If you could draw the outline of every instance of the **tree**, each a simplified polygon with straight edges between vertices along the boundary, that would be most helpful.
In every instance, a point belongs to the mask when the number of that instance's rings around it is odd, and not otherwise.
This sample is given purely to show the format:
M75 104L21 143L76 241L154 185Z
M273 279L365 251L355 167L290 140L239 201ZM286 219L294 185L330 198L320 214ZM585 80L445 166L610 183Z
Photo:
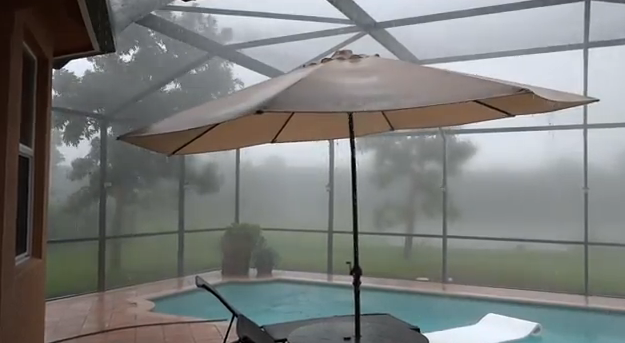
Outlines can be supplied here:
M392 189L402 195L388 199L376 209L375 215L376 227L390 227L404 224L406 233L411 234L415 233L418 217L433 217L442 210L442 193L440 189L443 169L444 143L442 136L436 135L391 137L387 136L372 137L363 140L362 149L373 153L373 160L374 168L372 176L373 183L381 189ZM452 176L460 172L461 168L477 152L475 147L470 141L460 141L454 136L445 136L447 147L447 173ZM404 257L409 258L412 252L413 238L407 235L404 242ZM448 216L452 217L457 216L458 211L448 198Z
M61 164L66 160L59 148L62 144L62 136L60 130L53 129L51 135L51 142L50 169L50 178L51 182L50 189L50 198L55 200L58 194L63 190L58 188L59 184L58 180L64 177L64 176L67 171L67 167Z
M61 163L65 162L65 158L59 148L62 144L62 137L61 133L57 130L52 130L51 139L51 149L52 149L50 157L50 165L51 169L55 170L60 167Z
M67 183L65 177L70 168L63 164L65 158L59 148L62 144L62 136L59 130L53 129L51 135L50 175L50 185L48 205L48 236L53 239L66 233L69 228L68 216L64 212L60 204L66 195Z
M80 77L68 69L55 72L53 90L55 106L71 108L108 115L115 114L107 123L89 118L55 113L55 127L62 131L63 143L76 147L83 140L90 140L90 148L84 157L72 161L69 176L71 180L82 180L85 184L68 199L67 208L73 210L91 206L99 201L100 157L101 138L99 134L101 125L107 125L108 149L106 185L109 205L113 208L109 234L118 235L122 233L122 226L132 217L137 205L148 197L151 190L157 186L175 180L178 175L179 159L153 153L115 140L119 135L232 92L243 84L233 76L230 63L214 58L122 111L117 111L117 106L153 84L158 77L205 54L183 43L155 33L137 25L131 25L117 39L117 53L103 56L87 58L93 67ZM194 13L164 14L167 18L222 43L229 38L231 32L218 30L216 21L210 16ZM187 168L186 179L202 193L218 191L220 182L215 163L205 163L202 168ZM112 240L110 246L111 268L120 269L121 249L119 240Z

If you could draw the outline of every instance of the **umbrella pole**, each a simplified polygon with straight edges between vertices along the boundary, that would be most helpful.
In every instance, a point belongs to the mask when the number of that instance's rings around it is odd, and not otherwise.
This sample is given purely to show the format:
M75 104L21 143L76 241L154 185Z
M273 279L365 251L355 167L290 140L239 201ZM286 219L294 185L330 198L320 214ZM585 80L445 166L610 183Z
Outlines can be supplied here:
M356 343L360 342L361 334L361 325L360 321L361 313L360 290L362 271L359 259L359 245L358 222L358 203L357 180L356 153L355 148L354 125L353 114L351 111L348 116L350 151L351 177L352 205L352 222L353 226L352 230L353 240L353 265L349 273L353 276L354 306L355 311L354 322L354 326L355 330L354 334Z

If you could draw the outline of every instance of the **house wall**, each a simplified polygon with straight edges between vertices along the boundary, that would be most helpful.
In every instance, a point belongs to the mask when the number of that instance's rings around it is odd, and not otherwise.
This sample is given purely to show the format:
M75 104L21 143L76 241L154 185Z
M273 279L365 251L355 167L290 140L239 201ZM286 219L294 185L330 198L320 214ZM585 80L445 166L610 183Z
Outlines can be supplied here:
M50 119L51 83L51 68L53 45L53 40L48 34L51 30L43 24L43 10L22 9L18 11L0 11L0 84L0 342L23 343L40 343L44 341L45 300L44 296L45 280L45 250ZM21 89L22 43L25 39L33 49L38 61L36 115L33 199L33 218L32 257L28 260L16 265L15 254L15 234L17 202L17 183Z

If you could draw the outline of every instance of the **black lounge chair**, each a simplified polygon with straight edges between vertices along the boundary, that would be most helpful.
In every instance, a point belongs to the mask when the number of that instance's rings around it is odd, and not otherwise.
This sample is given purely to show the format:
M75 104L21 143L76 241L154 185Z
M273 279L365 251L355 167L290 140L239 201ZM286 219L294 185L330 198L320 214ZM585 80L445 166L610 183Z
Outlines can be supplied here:
M231 329L235 319L237 319L237 333L240 342L244 342L248 341L256 343L273 343L277 341L266 332L257 324L245 316L236 309L211 285L199 276L196 276L195 281L196 286L209 292L221 302L232 315L223 342L226 343Z
M209 292L221 302L232 315L224 338L223 343L227 343L228 336L235 319L237 319L237 334L239 338L239 343L282 343L287 342L289 335L295 330L304 326L334 322L351 322L354 320L353 315L347 315L328 317L300 320L263 326L259 325L244 315L235 308L211 285L200 277L196 275L195 282L197 287L204 289ZM388 314L362 314L361 321L363 324L368 323L383 325L390 331L396 330L399 331L409 329L412 331L421 332L419 328L402 321Z

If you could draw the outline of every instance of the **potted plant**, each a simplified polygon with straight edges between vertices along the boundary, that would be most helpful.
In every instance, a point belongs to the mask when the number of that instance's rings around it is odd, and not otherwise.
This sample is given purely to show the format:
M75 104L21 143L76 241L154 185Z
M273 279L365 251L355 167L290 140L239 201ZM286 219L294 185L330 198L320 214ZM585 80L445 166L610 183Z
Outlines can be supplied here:
M271 277L273 270L277 264L278 256L276 251L272 248L267 245L265 239L261 237L259 244L254 254L254 266L256 269L258 278L262 278Z
M224 233L221 240L222 260L222 276L227 277L248 277L252 255L261 237L261 230L260 226L251 224L242 223L240 224L233 224L228 227Z

